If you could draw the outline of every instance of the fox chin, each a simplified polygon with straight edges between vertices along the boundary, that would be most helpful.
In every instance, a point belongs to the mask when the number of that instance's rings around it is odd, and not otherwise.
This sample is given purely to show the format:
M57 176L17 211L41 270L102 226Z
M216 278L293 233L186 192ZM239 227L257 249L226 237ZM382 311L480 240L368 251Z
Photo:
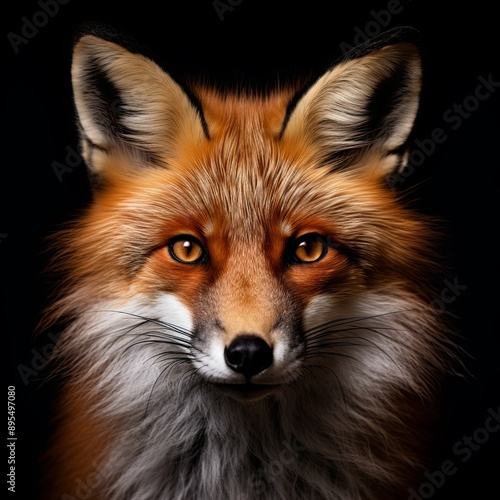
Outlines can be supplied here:
M56 428L47 455L43 498L90 498L102 500L219 499L405 499L425 469L440 382L452 365L453 345L432 303L432 277L438 270L433 249L436 232L425 218L408 208L388 180L406 165L409 138L417 115L421 86L421 56L413 29L395 29L363 45L308 83L277 88L264 94L240 90L231 92L173 77L124 36L104 27L90 26L79 34L73 50L72 81L82 152L91 180L93 198L81 216L56 235L54 265L62 274L58 295L44 315L44 327L64 324L50 365L63 382L55 412Z

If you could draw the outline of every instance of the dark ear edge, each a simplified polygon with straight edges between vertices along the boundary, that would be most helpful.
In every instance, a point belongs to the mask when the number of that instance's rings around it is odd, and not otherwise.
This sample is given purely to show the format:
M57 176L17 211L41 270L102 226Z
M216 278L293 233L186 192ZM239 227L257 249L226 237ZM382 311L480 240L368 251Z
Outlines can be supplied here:
M421 33L415 28L408 26L401 26L386 31L375 37L353 48L335 62L335 64L345 61L360 58L372 52L381 48L403 42L413 43L421 53L423 42Z
M73 46L75 46L82 37L88 35L92 35L114 43L121 46L130 52L133 53L141 54L156 62L156 58L152 51L146 46L130 36L116 29L109 25L98 22L88 21L78 24L76 28L73 39Z
M184 80L177 75L175 71L167 68L162 59L148 47L130 36L104 23L99 22L87 21L77 25L73 39L73 48L83 36L92 35L105 40L119 45L132 53L142 55L154 62L166 72L181 88L186 95L197 112L202 125L203 131L208 140L210 137L209 130L200 101Z
M332 63L323 68L319 71L301 88L297 91L288 104L283 122L278 136L278 140L282 138L291 115L300 100L322 75L343 62L360 58L378 49L403 42L407 42L415 44L421 56L422 52L423 40L420 32L415 28L408 26L402 26L388 30L360 45L355 47L344 55L338 58Z

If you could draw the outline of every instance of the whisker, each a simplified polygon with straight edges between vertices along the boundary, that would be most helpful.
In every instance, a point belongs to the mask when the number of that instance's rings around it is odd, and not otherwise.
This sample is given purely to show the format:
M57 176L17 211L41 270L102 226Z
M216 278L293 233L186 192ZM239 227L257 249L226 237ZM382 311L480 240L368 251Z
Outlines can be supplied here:
M312 335L307 334L307 338L310 340L320 339L324 336L326 336L337 333L344 333L351 332L359 330L366 330L382 336L385 336L390 339L396 341L400 341L400 339L392 339L392 337L388 337L385 333L381 333L383 330L396 332L401 331L401 328L389 327L379 326L381 327L365 326L358 326L347 328L331 329L326 326L324 330L319 330Z
M348 348L352 347L377 349L395 365L395 359L380 345L373 339L378 337L407 349L411 348L404 340L394 335L394 333L406 331L403 326L400 327L384 324L383 320L379 326L365 323L397 314L402 314L410 310L405 309L366 316L358 316L338 318L324 322L304 332L306 347L302 358L309 360L320 357L346 357L366 366L362 361L344 352L338 352L343 348ZM369 333L375 338L370 338L366 335L360 335L361 331Z
M324 348L347 347L355 346L366 347L370 346L377 349L385 355L394 363L394 359L379 345L374 341L358 335L354 335L356 336L336 337L330 342L323 343L319 344L317 339L311 343L307 342L308 350L310 351L316 349ZM343 339L363 340L363 343L357 342L348 342ZM392 339L389 337L390 340L394 340ZM403 346L408 347L403 344Z
M126 311L107 309L97 311L124 315L136 320L132 326L122 330L125 336L131 336L133 340L123 347L122 355L133 348L155 345L162 346L169 346L180 349L164 349L147 357L146 362L160 363L166 363L156 378L149 392L142 419L146 419L153 400L154 394L161 380L168 376L171 370L180 365L187 365L188 369L184 370L182 376L189 377L190 384L194 384L197 369L191 362L195 359L192 350L201 351L193 345L193 340L197 338L195 332L174 324L163 321L157 318L152 318ZM157 325L157 329L140 330L148 325Z
M192 355L188 354L184 356L179 356L179 353L174 351L166 351L157 353L146 359L146 361L154 360L154 362L164 361L162 360L168 361L183 360L190 363L194 359Z
M142 344L166 344L180 347L187 348L191 347L191 344L177 339L171 339L159 337L155 339L148 338L136 341L128 345L125 350L127 350L132 347Z
M415 307L410 309L401 309L399 310L386 312L368 316L358 316L337 318L326 322L316 326L306 331L305 334L307 335L328 326L340 326L346 324L362 321L370 320L383 317L396 314L400 314L411 311L415 311Z
M174 324L162 321L156 318L150 318L143 316L139 314L133 313L126 311L114 310L110 310L104 309L99 312L110 312L127 315L136 318L143 320L144 321L136 326L140 326L149 323L153 323L160 326L165 328L173 332L182 334L187 336L191 338L195 338L195 333L187 329Z
M335 378L342 396L342 399L344 403L344 408L347 414L347 401L344 389L343 388L342 384L338 376L333 369L334 368L324 366L322 365L315 365L311 364L309 365L305 365L304 368L314 374L314 369L318 369L331 372Z
M303 357L305 359L311 358L317 359L321 357L332 357L330 358L339 357L346 358L353 361L357 362L362 365L366 368L369 366L367 365L352 355L340 352L322 351L318 353L310 353L310 356L307 352Z
M160 372L155 381L150 391L142 419L145 420L148 412L155 389L161 378L176 366L179 364L187 363L191 364L190 360L185 358L175 358L172 363L167 364Z

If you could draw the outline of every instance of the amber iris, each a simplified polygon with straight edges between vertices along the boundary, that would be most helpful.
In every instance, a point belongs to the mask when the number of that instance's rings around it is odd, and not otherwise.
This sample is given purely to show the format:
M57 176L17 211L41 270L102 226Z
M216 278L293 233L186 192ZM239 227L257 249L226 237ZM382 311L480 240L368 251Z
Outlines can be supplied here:
M201 261L204 256L204 250L200 242L196 238L189 236L183 236L177 238L169 243L168 247L170 255L178 262L189 264L193 264Z
M313 263L322 259L326 254L328 250L328 246L325 238L317 234L306 234L295 241L293 257L298 263Z

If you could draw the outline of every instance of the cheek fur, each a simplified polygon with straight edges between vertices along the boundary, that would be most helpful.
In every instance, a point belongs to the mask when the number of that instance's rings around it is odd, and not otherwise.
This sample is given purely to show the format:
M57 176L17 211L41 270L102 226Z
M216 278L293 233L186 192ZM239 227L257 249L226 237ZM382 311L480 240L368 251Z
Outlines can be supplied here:
M330 250L329 255L319 262L310 264L297 264L289 267L285 272L286 283L294 297L302 303L307 303L312 297L335 290L342 291L342 285L350 285L355 281L360 282L357 269L353 266L345 255L337 251Z
M164 321L187 330L191 331L193 326L193 321L190 309L183 304L176 296L169 294L162 294L156 301L154 308L155 313Z
M312 298L304 309L303 318L303 325L305 332L320 325L330 320L334 319L336 307L337 305L334 296L330 294L323 294Z

